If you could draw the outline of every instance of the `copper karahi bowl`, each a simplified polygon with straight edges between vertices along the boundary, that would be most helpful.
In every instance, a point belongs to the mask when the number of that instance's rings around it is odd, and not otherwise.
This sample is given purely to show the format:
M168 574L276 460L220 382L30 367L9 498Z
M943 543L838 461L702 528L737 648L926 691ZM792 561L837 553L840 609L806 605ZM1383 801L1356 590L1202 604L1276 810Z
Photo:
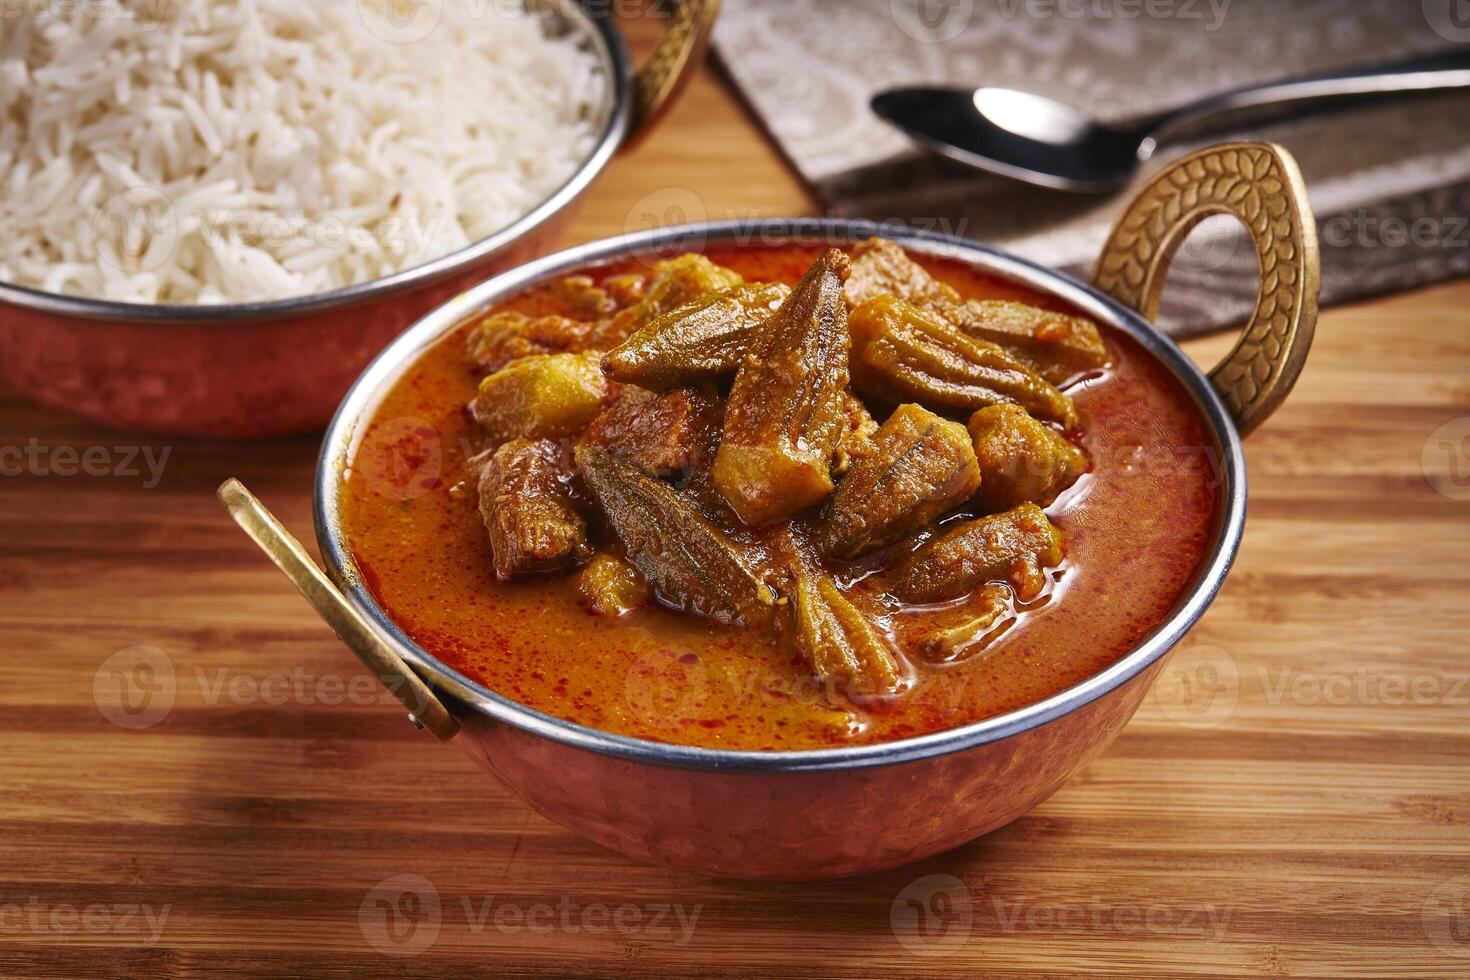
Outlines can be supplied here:
M260 303L219 305L151 305L73 297L0 283L0 380L25 397L112 427L181 436L249 439L310 431L324 426L352 382L376 353L418 318L474 284L545 253L563 233L582 194L618 151L643 135L672 100L702 57L720 0L683 0L670 6L668 29L644 68L634 71L625 41L607 15L597 16L573 0L539 0L536 6L582 38L599 59L608 84L601 106L601 130L591 154L554 194L506 228L459 251L383 278L329 292Z
M723 876L778 879L826 878L895 867L950 849L1006 824L1035 807L1110 743L1139 706L1170 652L1207 608L1223 582L1242 539L1247 485L1241 438L1270 414L1292 387L1302 367L1315 323L1319 276L1315 229L1295 164L1279 147L1236 143L1203 151L1162 173L1134 199L1115 228L1091 286L975 242L837 220L692 225L630 235L564 251L488 281L422 319L379 357L349 392L325 438L316 483L316 532L329 572L324 576L243 487L230 480L220 494L239 522L292 578L338 632L411 710L412 721L459 746L544 815L573 831L637 859ZM1049 294L1140 343L1186 390L1215 439L1218 523L1192 584L1160 626L1104 671L1025 708L950 730L886 743L806 751L750 752L681 746L609 734L528 709L454 671L424 651L381 608L365 585L343 538L340 504L344 467L378 396L429 346L474 314L533 285L596 263L642 254L668 254L743 241L854 244L879 231L913 253L955 260ZM1235 214L1250 230L1264 271L1258 306L1236 350L1208 376L1150 323L1170 256L1194 224L1217 212Z

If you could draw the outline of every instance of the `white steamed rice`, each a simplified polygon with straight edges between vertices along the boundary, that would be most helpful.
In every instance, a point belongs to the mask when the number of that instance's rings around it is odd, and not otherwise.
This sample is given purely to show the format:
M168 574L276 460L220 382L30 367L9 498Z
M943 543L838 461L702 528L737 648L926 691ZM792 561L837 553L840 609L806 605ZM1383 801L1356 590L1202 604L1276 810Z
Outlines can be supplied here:
M82 296L170 304L262 301L324 291L381 277L456 250L503 228L549 197L591 154L607 85L595 54L510 0L22 0L0 22L0 281ZM400 18L381 17L390 2Z

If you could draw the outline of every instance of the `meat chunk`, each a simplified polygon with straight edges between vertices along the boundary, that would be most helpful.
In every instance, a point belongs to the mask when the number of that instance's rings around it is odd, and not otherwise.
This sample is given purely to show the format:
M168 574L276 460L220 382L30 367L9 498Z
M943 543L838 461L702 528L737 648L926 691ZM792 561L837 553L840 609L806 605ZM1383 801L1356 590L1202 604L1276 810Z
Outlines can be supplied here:
M1044 569L1060 564L1063 556L1061 535L1036 504L1024 504L1004 513L966 522L946 530L915 552L899 569L891 593L903 602L928 603L962 598L988 582L1006 582L1023 602L1036 597L1045 586Z
M578 447L576 457L579 470L632 563L670 605L726 624L768 629L774 625L776 595L756 572L757 554L736 541L701 512L688 496L602 449L586 444Z
M635 567L622 558L606 552L599 552L582 570L576 580L582 603L591 611L600 615L617 618L647 605L653 594L647 582Z
M896 693L905 681L904 670L886 637L841 591L829 575L815 570L804 570L797 574L793 590L793 605L797 627L795 635L797 648L821 680L839 685L850 698L879 697Z
M783 284L745 284L707 295L654 318L604 357L603 369L612 379L660 391L734 375L757 329L788 297L791 289Z
M1077 420L1071 399L994 344L973 340L902 299L886 295L865 302L850 314L852 342L851 368L853 384L863 394L898 402L916 401L936 410L970 412L992 404L1015 402L1041 417L1071 426Z
M890 295L920 306L933 302L958 303L962 298L953 288L935 279L920 265L911 258L901 246L890 240L874 237L856 245L852 253L852 273L845 286L845 297L852 308L883 295Z
M605 278L602 288L612 297L618 310L632 306L644 298L648 287L647 279L642 275L634 273L625 273Z
M815 537L824 554L846 560L894 543L918 531L970 498L982 482L968 432L959 423L941 418L917 405L907 404L896 409L874 436L875 453L856 462L840 483Z
M599 287L589 275L575 275L560 279L552 285L551 291L560 308L568 310L573 318L578 320L591 321L616 312L620 307L617 301L605 290Z
M557 443L547 440L513 440L499 447L482 470L478 485L479 510L490 537L496 576L503 579L522 574L557 570L585 557L588 551L586 523L574 507L569 483L572 475L570 455Z
M482 373L493 373L522 358L536 355L580 351L587 342L592 325L560 316L528 317L516 311L504 311L487 317L474 325L467 335L466 350L470 362Z
M581 431L600 410L609 387L601 371L599 355L563 353L521 358L481 381L477 394L470 407L471 415L494 442L520 438L535 439L568 437Z
M604 322L597 332L598 346L607 349L620 345L636 331L644 327L661 314L693 302L708 294L743 284L743 277L732 270L715 264L703 256L691 253L658 263L654 269L654 277L640 300Z
M1109 359L1098 326L1089 319L1046 311L1023 303L1007 301L963 301L957 290L935 279L895 242L875 237L854 247L853 270L844 292L852 308L884 294L902 299L949 323L969 338L997 344L1047 381L1058 386L1085 371L1103 367Z
M727 405L722 438L713 470L714 486L747 525L758 526L783 520L832 493L831 465L845 427L844 401L848 378L848 324L841 292L849 261L842 252L830 248L816 261L777 312L760 326L738 371Z
M976 503L989 512L1005 511L1026 501L1047 507L1087 470L1087 460L1083 453L1063 436L1032 417L1021 406L1007 404L987 407L976 412L969 421L969 429L983 479Z
M834 458L832 472L838 475L846 473L854 461L872 455L876 450L872 440L879 427L863 402L849 391L844 393L843 408L845 423Z
M638 388L627 388L610 407L597 416L588 427L584 441L634 463L645 472L655 476L687 475L708 469L718 442L722 413L721 403L712 389L684 388L658 395Z

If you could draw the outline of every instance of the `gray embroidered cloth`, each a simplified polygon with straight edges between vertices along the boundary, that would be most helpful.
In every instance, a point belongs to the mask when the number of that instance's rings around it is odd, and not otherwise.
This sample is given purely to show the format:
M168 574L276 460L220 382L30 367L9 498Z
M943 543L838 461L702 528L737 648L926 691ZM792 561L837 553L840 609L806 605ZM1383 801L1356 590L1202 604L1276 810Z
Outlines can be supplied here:
M714 42L721 61L783 151L832 214L903 222L983 240L1084 278L1127 195L1077 197L981 175L921 153L869 111L869 97L884 88L907 84L1001 85L1035 91L1081 107L1101 119L1119 119L1167 108L1210 93L1257 81L1391 60L1470 45L1470 23L1451 0L904 0L728 0ZM1470 94L1452 92L1326 113L1304 113L1236 134L1281 142L1299 159L1319 218L1324 264L1323 303L1343 302L1470 273ZM1241 322L1250 309L1256 275L1253 253L1230 218L1214 218L1188 240L1175 264L1165 296L1164 325L1181 336ZM1139 179L1193 147L1169 146Z

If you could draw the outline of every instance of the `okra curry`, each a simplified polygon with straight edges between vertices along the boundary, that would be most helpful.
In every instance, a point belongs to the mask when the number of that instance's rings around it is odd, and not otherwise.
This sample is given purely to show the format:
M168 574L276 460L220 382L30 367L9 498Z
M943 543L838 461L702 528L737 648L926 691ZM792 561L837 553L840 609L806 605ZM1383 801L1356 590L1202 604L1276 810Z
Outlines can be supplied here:
M1164 619L1192 580L1216 525L1215 446L1186 391L1133 340L1077 315L1050 297L948 261L910 256L898 244L875 238L847 249L734 245L660 260L628 259L530 289L453 332L422 355L380 400L344 475L341 515L349 552L375 600L427 653L509 699L576 723L644 739L745 750L821 748L898 739L971 723L1052 695L1117 661Z

